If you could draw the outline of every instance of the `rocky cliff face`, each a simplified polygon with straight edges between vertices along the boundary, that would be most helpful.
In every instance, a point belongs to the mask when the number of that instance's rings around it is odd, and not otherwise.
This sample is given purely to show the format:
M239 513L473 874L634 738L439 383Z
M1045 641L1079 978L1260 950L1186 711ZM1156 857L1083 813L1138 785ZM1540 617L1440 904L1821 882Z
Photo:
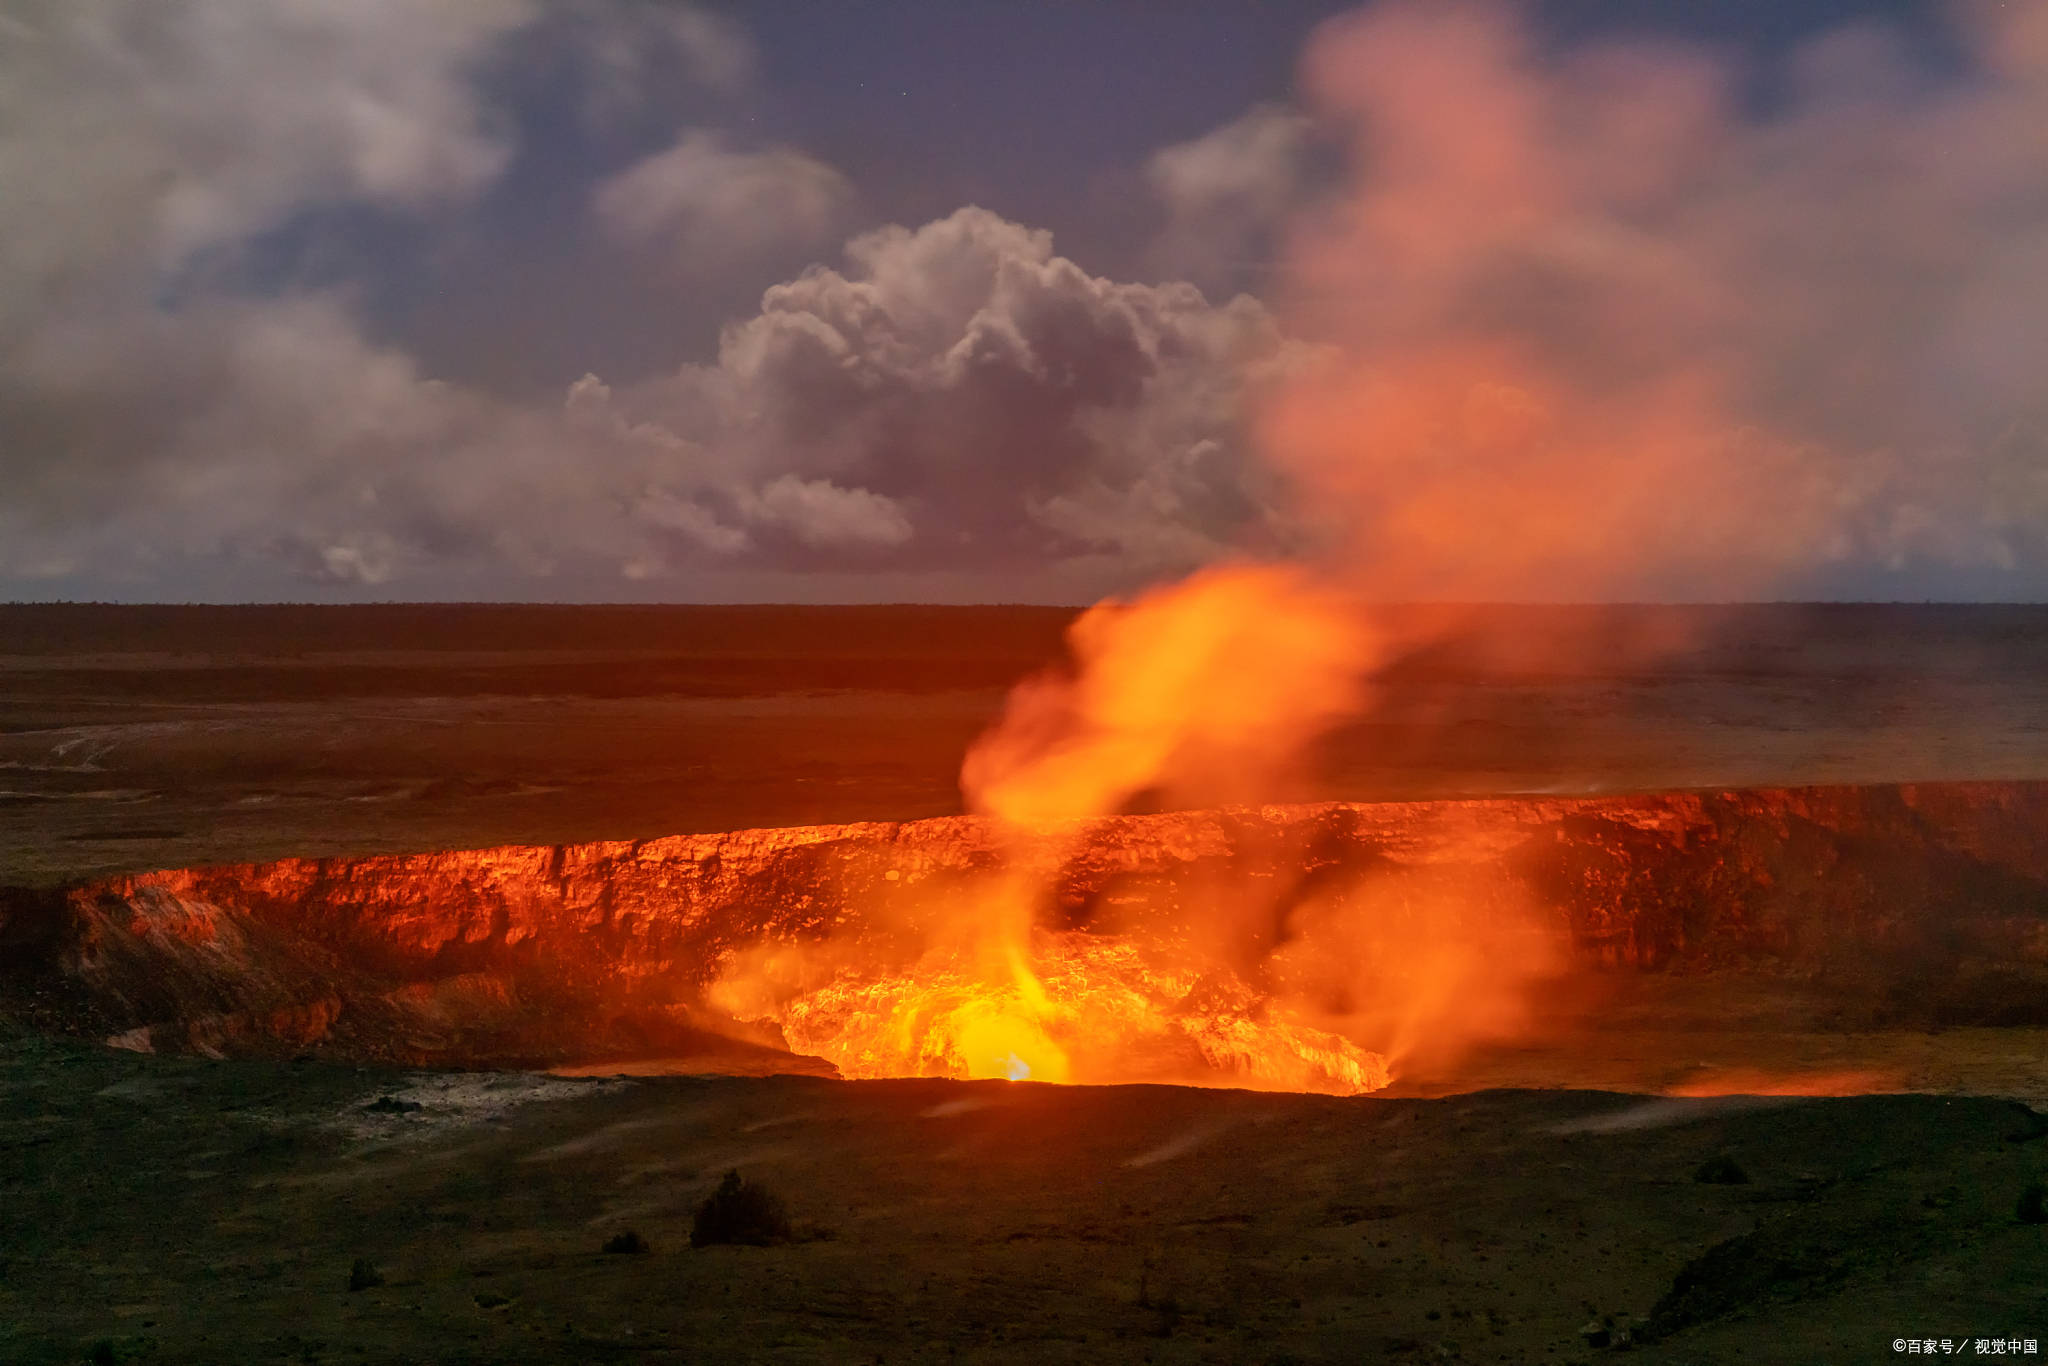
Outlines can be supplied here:
M147 1048L228 1052L299 1052L432 1064L571 1064L659 1054L702 1059L705 1071L802 1069L775 1037L711 1013L703 991L737 951L767 942L896 932L940 912L953 894L1006 860L1031 865L1041 924L1068 929L1167 925L1224 892L1250 910L1247 934L1284 940L1293 909L1344 878L1438 888L1477 916L1498 896L1538 907L1584 968L1683 972L1717 967L1793 974L1838 987L1845 1002L1874 1017L1991 1024L2048 1021L2048 783L1992 783L1402 804L1329 804L1117 817L1083 824L1019 851L976 818L762 830L656 840L182 869L0 896L0 1009L40 1025Z

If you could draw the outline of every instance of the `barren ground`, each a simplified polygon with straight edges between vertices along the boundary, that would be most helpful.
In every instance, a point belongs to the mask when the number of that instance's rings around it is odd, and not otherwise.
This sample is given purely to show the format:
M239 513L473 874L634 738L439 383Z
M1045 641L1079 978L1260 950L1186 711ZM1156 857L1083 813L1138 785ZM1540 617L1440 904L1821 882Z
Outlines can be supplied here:
M1347 1100L1213 1091L755 1079L458 1077L135 1056L13 1033L0 1046L0 1361L794 1361L1571 1361L1605 1355L1577 1330L1649 1315L1683 1277L1645 1361L1894 1360L1893 1338L2048 1338L2048 1231L2014 1217L2023 1186L2048 1177L2048 1144L2019 1100L2048 1101L2048 1051L2038 1030L1842 1035L1771 985L1645 978L1616 982L1574 1031L1404 1083L1405 1097ZM1056 656L1064 613L1026 609L0 609L0 883L48 884L98 872L297 855L477 846L943 814L957 809L957 759L1017 675ZM1686 643L1650 665L1611 663L1615 613L1496 613L1483 636L1401 663L1372 722L1332 739L1293 796L1356 798L2048 775L2048 612L2041 609L1787 608L1677 613ZM689 1249L689 1212L733 1166L782 1193L805 1237L784 1247ZM1757 1102L1478 1088L1740 1089L1755 1072L1874 1072L1885 1087L1942 1094ZM1751 1180L1726 1186L1691 1179L1713 1155L1730 1155ZM623 1227L645 1235L647 1255L598 1252ZM375 1263L384 1285L348 1291L355 1258ZM365 1111L385 1094L424 1108Z
M0 883L50 883L95 873L282 857L559 842L957 813L959 758L1021 675L1057 660L1068 610L1039 608L0 607ZM1399 661L1381 681L1374 716L1323 743L1308 774L1273 800L1352 800L2048 776L2048 607L1498 608L1457 639ZM1671 642L1645 658L1645 637Z
M1888 1358L1895 1336L2040 1336L2048 1279L2043 1227L2014 1220L2015 1199L2044 1163L2027 1111L2009 1102L1908 1096L1813 1100L1659 1100L1576 1092L1484 1092L1438 1100L1338 1099L1169 1088L1055 1088L997 1083L841 1083L800 1078L602 1081L361 1073L328 1067L151 1059L19 1039L0 1052L8 1096L0 1357L13 1362L140 1361L1323 1362L1442 1360L1549 1362L1603 1355L1579 1330L1647 1318L1670 1335L1633 1351L1643 1361L1849 1362ZM785 1197L799 1240L774 1247L689 1247L692 1209L734 1167ZM1702 1163L1725 1155L1749 1178L1742 1185L1696 1182ZM629 1228L652 1249L638 1256L599 1250ZM370 1261L384 1284L350 1291L355 1259ZM365 1108L385 1096L423 1108L386 1114ZM1691 1295L1663 1299L1695 1261Z

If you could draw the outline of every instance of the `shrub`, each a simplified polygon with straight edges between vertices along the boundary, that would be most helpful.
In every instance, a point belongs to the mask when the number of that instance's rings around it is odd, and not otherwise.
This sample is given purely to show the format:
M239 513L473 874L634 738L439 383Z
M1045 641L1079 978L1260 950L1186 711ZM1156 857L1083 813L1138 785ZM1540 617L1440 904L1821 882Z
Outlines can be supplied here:
M2040 1182L2033 1182L2022 1191L2016 1206L2016 1217L2020 1222L2032 1224L2048 1223L2048 1199L2048 1186Z
M356 1292L380 1286L385 1283L384 1278L369 1260L357 1257L353 1262L348 1280L348 1291Z
M644 1254L650 1252L650 1247L642 1235L635 1230L628 1229L607 1240L602 1247L603 1252L609 1254Z
M728 1172L713 1195L698 1208L689 1241L694 1248L723 1243L763 1246L790 1240L793 1232L781 1200L759 1184L742 1179L736 1170Z

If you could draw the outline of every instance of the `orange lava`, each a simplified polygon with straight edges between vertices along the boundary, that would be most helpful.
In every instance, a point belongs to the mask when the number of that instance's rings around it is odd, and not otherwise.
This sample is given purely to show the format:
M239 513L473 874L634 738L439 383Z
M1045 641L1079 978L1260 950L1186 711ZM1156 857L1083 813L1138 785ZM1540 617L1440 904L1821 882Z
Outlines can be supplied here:
M1276 905L1271 887L1224 885L1171 919L1105 916L1080 927L1042 923L1054 896L1026 870L1057 867L1085 835L1079 819L1111 814L1141 794L1186 807L1259 797L1299 761L1303 747L1362 703L1365 676L1382 649L1356 609L1299 573L1270 565L1213 569L1132 602L1098 605L1071 628L1074 667L1020 684L1001 722L971 749L962 774L971 805L1002 823L1012 855L992 879L925 910L915 924L870 925L827 939L769 945L735 954L708 999L738 1019L774 1024L792 1049L828 1059L849 1077L938 1076L1088 1083L1165 1082L1353 1094L1385 1088L1403 1058L1444 1053L1519 1025L1522 987L1558 961L1558 945L1525 907L1461 895L1424 872L1363 878Z
M847 972L791 1004L781 1021L792 1048L829 1058L849 1077L927 1075L1063 1082L1172 1082L1350 1094L1380 1089L1389 1079L1384 1059L1336 1035L1295 1020L1232 979L1200 981L1188 969L1149 965L1131 944L1113 939L1072 933L1036 937L1029 965L1018 963L1009 982L991 981L955 961L920 960L911 971L880 976Z

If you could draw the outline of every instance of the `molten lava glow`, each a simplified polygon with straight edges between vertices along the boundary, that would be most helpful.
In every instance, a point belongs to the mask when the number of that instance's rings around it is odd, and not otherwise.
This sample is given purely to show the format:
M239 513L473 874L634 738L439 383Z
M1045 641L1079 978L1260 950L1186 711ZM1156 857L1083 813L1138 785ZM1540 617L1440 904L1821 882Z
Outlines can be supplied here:
M1783 358L1808 353L1818 287L1770 298L1755 285L1833 258L1831 217L1812 213L1813 233L1750 220L1839 112L1820 87L1860 90L1853 61L1791 103L1798 113L1752 127L1733 115L1734 74L1707 60L1625 46L1555 64L1521 6L1481 0L1386 0L1319 27L1302 61L1303 95L1336 147L1344 172L1288 228L1276 297L1292 338L1252 388L1245 426L1276 495L1247 528L1299 556L1298 565L1228 565L1084 614L1069 634L1074 668L1027 681L965 759L961 783L971 806L1012 833L1014 866L1052 877L1062 860L1032 855L1069 824L1145 802L1184 807L1278 801L1299 777L1305 748L1332 724L1365 711L1374 672L1454 630L1460 602L1767 598L1921 518L1919 493L1893 506L1886 428L1849 420L1845 449L1826 450L1821 409L1801 415ZM718 990L741 1018L777 1023L790 1043L862 1076L906 1073L1126 1081L1193 1072L1226 1083L1357 1090L1383 1083L1388 1065L1521 1028L1527 987L1556 961L1554 929L1534 907L1493 904L1480 888L1450 886L1392 852L1382 881L1312 900L1246 884L1170 911L1173 932L1133 939L1118 907L1052 926L1053 884L959 897L912 925L839 926L830 939L735 958ZM1432 622L1368 627L1356 600L1431 604ZM1863 362L1839 369L1856 398L1821 407L1861 412ZM2047 29L2032 21L2001 38L2036 52Z
M848 966L822 985L791 998L778 1019L792 1049L825 1057L854 1079L916 1075L1087 1083L1157 1081L1350 1094L1378 1089L1390 1081L1384 1060L1337 1035L1301 1022L1228 977L1198 978L1187 967L1160 966L1125 939L1071 932L1033 935L1031 982L993 980L944 950L926 955L902 970L880 974Z
M1288 237L1285 295L1323 344L1293 354L1247 416L1258 453L1298 505L1284 510L1300 565L1226 565L1084 614L1069 633L1073 669L1027 681L965 759L961 783L971 806L1012 832L1017 865L1069 824L1145 802L1183 807L1275 801L1299 778L1307 746L1335 723L1365 711L1373 672L1454 626L1454 607L1401 628L1369 626L1357 599L1445 604L1556 597L1595 601L1709 592L1739 600L1834 537L1844 500L1809 475L1810 448L1733 401L1745 388L1722 329L1733 302L1700 273L1700 251L1656 247L1643 206L1692 192L1670 178L1713 104L1697 83L1676 103L1603 67L1599 96L1546 82L1514 6L1404 0L1322 28L1303 67L1309 96L1344 137L1351 177ZM884 955L830 943L786 948L798 967L758 981L760 962L736 962L721 989L782 1028L792 1046L829 1057L851 1074L1007 1075L1017 1061L1045 1080L1133 1080L1188 1073L1224 1083L1357 1091L1385 1083L1388 1065L1518 1029L1527 987L1556 961L1542 916L1406 868L1311 903L1246 884L1173 911L1173 930L1135 941L1118 925L1037 923L1052 887L956 899ZM1588 140L1592 124L1629 128L1631 142Z
M1301 876L1292 850L1254 851L1274 872L1222 881L1164 910L1145 903L1092 908L1081 923L1042 924L1056 870L1083 846L1087 822L1145 793L1188 807L1259 797L1299 761L1304 745L1360 704L1363 676L1382 648L1355 610L1292 569L1246 566L1211 570L1127 604L1103 604L1080 618L1071 632L1075 668L1020 685L1001 723L975 745L962 772L968 799L1007 834L1006 866L981 885L953 887L909 912L881 896L867 920L826 939L761 947L734 956L709 999L739 1019L773 1023L793 1050L829 1059L848 1077L941 1076L1091 1083L1158 1081L1351 1094L1383 1088L1393 1079L1389 1059L1441 1052L1519 1024L1520 987L1553 962L1552 945L1522 908L1475 901L1429 875L1380 874L1375 882L1276 897L1276 883Z

